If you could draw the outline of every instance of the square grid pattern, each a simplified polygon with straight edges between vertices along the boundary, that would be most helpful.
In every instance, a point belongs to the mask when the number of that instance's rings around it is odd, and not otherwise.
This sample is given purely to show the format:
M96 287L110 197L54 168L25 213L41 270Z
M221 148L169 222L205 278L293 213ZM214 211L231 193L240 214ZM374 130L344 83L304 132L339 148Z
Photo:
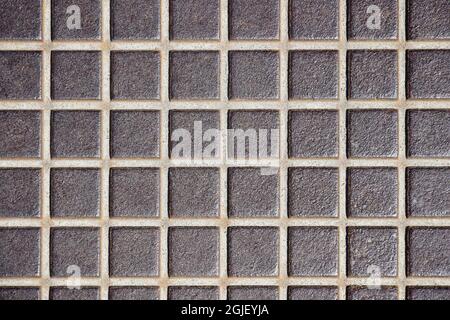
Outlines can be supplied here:
M450 29L450 3L446 0L359 1L269 0L176 0L126 1L6 0L1 2L0 48L0 299L450 299ZM190 161L172 154L171 130L180 126L192 132L192 122L200 119L208 128L256 127L280 129L279 158L247 159L229 158L227 135L221 134L219 155ZM78 1L88 27L71 34L60 25L67 22L60 9ZM380 31L364 29L366 3L386 7L383 13L388 25ZM80 291L66 287L71 265L80 266ZM379 273L379 289L367 287L374 271ZM271 175L261 175L259 168L276 167ZM19 26L7 21L13 16L24 23Z

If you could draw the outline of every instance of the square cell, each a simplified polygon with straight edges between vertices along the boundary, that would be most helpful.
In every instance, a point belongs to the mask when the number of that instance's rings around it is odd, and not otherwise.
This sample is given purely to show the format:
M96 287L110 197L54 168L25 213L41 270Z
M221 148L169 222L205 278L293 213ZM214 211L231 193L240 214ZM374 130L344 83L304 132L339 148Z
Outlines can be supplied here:
M66 301L71 300L75 301L94 300L100 300L100 288L96 287L84 287L72 289L65 287L51 287L49 293L49 300L62 300Z
M42 0L36 0L32 1L28 0L3 0L0 5L0 40L38 40L42 38Z
M130 286L118 286L116 287L109 287L108 301L109 300L141 301L148 300L159 300L159 287L152 287Z
M40 300L40 287L0 287L0 301L28 301Z
M219 300L219 287L207 286L168 286L168 300Z
M279 271L279 230L275 227L232 227L228 229L228 275L231 277L262 277L277 276Z
M397 287L389 286L382 286L379 288L374 288L363 286L348 286L347 289L347 300L398 300L398 291Z
M438 286L423 286L419 287L406 287L406 299L409 300L435 300L433 301L440 300L446 301L450 300L450 287Z
M317 300L321 301L332 300L338 300L338 287L326 286L289 286L288 289L288 300Z
M406 3L406 32L408 40L431 40L450 39L450 26L449 22L450 2L446 0L408 0Z
M272 286L231 286L227 288L227 300L278 300L279 296L278 287Z

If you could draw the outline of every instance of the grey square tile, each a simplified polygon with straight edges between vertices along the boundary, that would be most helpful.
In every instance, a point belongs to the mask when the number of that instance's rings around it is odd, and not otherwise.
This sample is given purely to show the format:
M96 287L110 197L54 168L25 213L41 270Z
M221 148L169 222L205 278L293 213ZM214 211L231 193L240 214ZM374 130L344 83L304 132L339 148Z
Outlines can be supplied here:
M219 111L203 110L171 110L169 113L169 128L170 132L169 151L170 158L201 159L205 159L218 158L220 154L220 115Z
M231 286L227 288L227 299L230 300L278 300L279 296L278 287L270 286Z
M160 38L160 0L111 0L110 8L111 20L111 39L116 40L155 40Z
M288 270L289 276L336 276L338 273L338 253L339 249L338 242L338 229L330 227L288 227Z
M398 156L398 115L396 110L349 110L347 113L347 156L354 158L393 158Z
M29 301L30 300L39 300L40 296L40 291L39 287L0 287L0 301L11 300Z
M109 197L110 201L109 208L110 216L115 217L155 217L159 216L160 202L160 175L159 168L113 168L110 172L110 190Z
M40 205L40 195L41 173L39 169L33 169L22 168L18 169L0 169L0 217L37 217L41 214Z
M397 52L392 50L351 50L347 52L347 82L348 80L347 97L350 99L396 99L398 92L397 86L398 78L398 69Z
M50 235L50 270L51 276L58 277L68 277L72 276L74 270L79 271L81 276L87 276L92 277L99 276L100 244L100 233L99 228L51 228Z
M220 27L220 0L170 0L170 40L214 40L219 39L220 35L219 29Z
M444 167L442 168L407 168L406 174L407 180L406 188L407 198L407 212L408 216L417 217L423 216L436 217L441 217L450 216L450 167Z
M354 40L385 39L396 39L397 37L398 5L396 0L347 0L347 38Z
M397 276L398 237L396 228L382 227L349 227L347 230L347 272L348 276L368 277L374 274L382 276Z
M398 212L398 175L397 168L389 168L383 167L377 168L373 167L371 168L351 168L347 169L347 215L350 217L379 217L396 216Z
M111 300L159 300L159 287L151 287L129 286L122 286L120 287L109 287L109 295L108 299Z
M152 100L160 98L160 56L159 52L153 51L112 51L111 54L111 99L120 99L143 100L147 99Z
M41 15L42 17L41 7L42 5L41 0L29 1L31 0L3 0L0 5L0 39L7 40L36 40L41 39L42 34L41 32L42 24Z
M289 286L288 289L288 300L338 300L338 288L330 286Z
M37 100L41 99L41 92L42 88L41 81L41 72L42 56L41 52L33 51L0 51L0 83L2 84L0 88L0 99L5 100ZM0 28L0 30L4 30L4 28Z
M450 300L450 287L428 286L429 287L422 286L424 287L406 287L406 299L409 300Z
M270 276L277 276L279 271L279 230L275 227L232 227L228 229L228 275L232 277L247 277Z
M64 287L50 287L49 298L51 300L100 300L100 291L98 287L83 287L79 289L72 289Z
M407 62L406 67L406 91L408 99L446 99L450 98L450 86L448 85L450 82L450 50L408 50L406 53L406 58Z
M238 168L228 168L228 215L231 217L274 217L279 215L279 173L274 174L265 172L265 168L251 167L244 167Z
M50 172L50 209L52 217L94 217L99 215L100 207L100 170L91 168L53 168Z
M169 60L169 79L170 83L169 90L170 99L175 100L184 100L188 99L201 100L211 99L215 100L219 98L219 87L220 59L218 51L171 51Z
M303 50L299 51L289 51L289 99L337 99L339 88L339 76L338 55L338 51Z
M52 51L51 56L51 98L57 100L89 99L98 100L101 98L101 82L100 78L101 68L101 55L99 51Z
M153 276L157 276L159 272L160 238L159 228L135 227L118 227L110 229L109 273L111 277L130 277Z
M373 288L361 286L348 286L347 289L347 300L398 300L398 291L397 287L387 286L383 286L380 288Z
M406 122L407 148L407 156L420 158L425 157L450 157L450 110L407 110Z
M338 168L314 168L292 167L288 169L288 212L290 217L337 217L339 209L339 172Z
M228 157L232 159L255 158L265 159L270 158L279 158L279 137L280 135L279 112L266 110L262 111L253 110L249 111L228 111Z
M218 276L219 270L219 229L214 227L169 227L168 244L169 276L174 277L201 277Z
M229 38L233 40L244 40L279 39L279 9L280 5L279 0L228 0L229 34Z
M219 300L219 287L205 286L169 286L168 289L168 300Z
M450 3L445 0L408 0L406 3L406 14L407 38L408 40L433 39L450 39L450 24L448 24L450 8Z
M338 21L339 19L339 0L329 0L325 1L319 0L289 0L289 38L295 40L311 40L315 39L322 40L333 40L338 39L339 29Z
M100 155L100 137L101 117L100 112L94 111L51 111L51 156L55 158L98 158Z
M110 124L111 128L110 137L110 155L114 158L158 158L160 153L160 113L157 111L112 111L110 115Z
M332 111L322 110L316 111L290 111L288 118L288 147L289 157L294 158L336 158L338 155L338 132L339 128L338 121L338 111Z
M19 111L8 110L0 112L0 122L2 125L0 128L0 158L35 158L40 157L41 153L40 132L41 134L41 113L38 111Z
M170 168L169 173L168 208L170 217L216 217L219 215L220 197L220 172L219 168L204 168L197 167L193 168Z
M229 58L228 94L229 99L256 100L273 100L279 98L279 53L275 51L229 51Z
M101 24L100 22L102 17L101 2L100 0L77 0L76 2L72 0L51 0L51 24L52 40L98 40L101 36ZM73 21L72 17L76 17L79 11L81 23L79 27ZM73 8L72 7L73 5L78 6Z
M40 275L40 228L0 228L0 277L34 277Z
M428 277L435 276L441 277L450 275L450 250L449 246L450 240L450 228L426 227L407 228L406 260L408 276Z

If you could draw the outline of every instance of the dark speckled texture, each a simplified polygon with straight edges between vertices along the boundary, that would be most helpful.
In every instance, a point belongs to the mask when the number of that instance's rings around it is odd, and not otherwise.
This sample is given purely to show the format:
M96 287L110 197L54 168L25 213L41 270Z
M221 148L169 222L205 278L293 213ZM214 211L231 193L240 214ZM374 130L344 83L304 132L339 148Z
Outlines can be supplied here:
M440 39L450 39L450 26L449 22L450 2L446 0L408 0L406 9L407 15L407 39L431 39L435 40Z
M149 287L129 286L131 287L123 286L118 287L109 287L109 294L108 299L111 300L159 300L159 287Z
M173 286L168 288L168 300L219 300L219 287L201 286Z
M169 229L168 243L169 259L169 275L173 277L201 277L218 276L219 270L219 229L212 227L174 227Z
M0 287L0 301L11 300L19 300L24 301L35 300L39 300L40 295L39 288L40 287Z
M288 288L288 299L291 300L338 300L338 287L314 286L292 286Z
M232 286L227 288L227 299L230 300L278 300L279 293L278 292L278 287L268 286Z
M79 289L75 288L76 289L71 289L64 287L50 287L49 300L99 300L100 296L100 292L99 288L95 287L83 287Z
M450 300L450 287L445 287L431 286L427 287L407 287L406 296L407 300Z
M0 39L17 40L36 40L41 39L41 27L42 23L40 18L42 2L41 0L36 0L32 1L28 0L2 0L0 12Z
M351 286L347 288L347 300L398 300L398 289L395 287L391 287L383 286L379 288L373 288L361 286Z
M279 232L278 228L272 227L233 227L228 229L228 275L232 277L246 277L269 276L277 276L279 265Z

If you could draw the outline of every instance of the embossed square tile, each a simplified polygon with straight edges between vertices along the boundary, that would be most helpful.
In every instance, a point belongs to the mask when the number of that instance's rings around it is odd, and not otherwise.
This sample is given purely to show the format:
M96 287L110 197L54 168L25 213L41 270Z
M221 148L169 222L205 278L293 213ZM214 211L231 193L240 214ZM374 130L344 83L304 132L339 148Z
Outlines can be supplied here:
M100 300L100 291L98 287L84 287L72 289L65 287L51 287L49 293L49 299L52 300Z
M170 82L169 89L170 99L175 100L185 100L189 99L196 100L206 100L210 99L214 100L219 98L219 89L220 85L219 81L220 61L219 52L215 51L170 51L169 67L169 78Z
M100 112L96 111L51 111L51 156L54 158L98 158L100 155L100 137L101 117Z
M450 50L408 50L406 53L406 58L407 62L406 67L406 78L407 84L406 88L407 98L412 99L446 99L450 98L450 86L448 85L450 82Z
M279 230L275 227L232 227L228 229L228 275L232 277L246 277L277 276L279 271Z
M41 156L41 143L40 139L41 121L41 113L38 111L21 111L7 110L5 111L0 111L0 123L2 124L0 127L0 158L36 158Z
M170 0L170 40L218 40L220 36L220 0Z
M169 147L170 158L199 159L205 159L218 158L220 154L220 115L219 111L203 110L171 110L169 113L169 131L170 136Z
M101 23L102 13L100 0L77 0L76 2L72 0L51 0L51 24L52 40L99 40L101 36Z
M160 98L160 56L159 52L153 51L111 51L111 65L110 69L111 75L111 98L113 99L146 100L144 99L155 100Z
M450 300L450 287L428 286L424 286L420 287L406 287L406 299L409 300Z
M100 207L100 170L93 168L52 168L50 172L50 209L52 217L94 217L99 215Z
M325 286L289 286L288 289L288 299L291 300L338 300L338 288L330 286L329 287Z
M110 229L109 243L110 247L109 254L109 272L111 277L129 277L158 276L159 272L160 238L158 228L144 227L116 227Z
M373 274L377 274L388 277L397 275L398 240L397 229L389 227L349 227L347 230L347 276L360 276L367 277Z
M42 36L42 21L41 17L42 13L42 0L37 0L33 1L27 0L3 0L0 5L0 40L39 40Z
M231 286L227 288L227 299L230 300L278 300L279 294L278 287L272 286Z
M332 168L292 167L288 169L288 208L289 216L294 217L315 217L320 216L335 217L338 215L339 197L339 188L338 184L339 176L338 168Z
M347 169L347 215L350 217L369 217L396 216L398 212L398 173L397 168L388 168L384 167L378 168L364 168L361 167L357 168L351 168Z
M229 34L229 38L232 40L261 40L278 39L279 35L279 9L280 5L279 0L228 0Z
M160 202L160 175L159 168L113 168L110 172L110 182L109 197L110 201L109 208L110 216L115 217L155 217L159 216Z
M398 78L398 69L397 52L392 50L351 50L347 52L347 97L350 99L396 99L398 92L397 86Z
M51 97L55 100L73 100L77 99L90 100L97 100L101 99L101 82L100 78L101 66L101 55L100 51L52 51L51 56Z
M386 0L347 0L347 37L353 40L384 39L397 39L398 6L398 1Z
M436 217L441 217L450 216L450 167L428 168L411 167L413 168L407 168L406 175L407 181L406 185L407 199L407 212L408 216L417 217L421 216Z
M169 286L168 289L168 300L219 300L219 287L207 286Z
M279 53L275 51L229 51L229 58L228 94L229 99L254 100L273 100L279 98Z
M108 300L159 300L159 287L151 287L129 286L121 286L119 287L109 287Z
M450 5L449 1L443 0L409 0L406 2L407 34L407 38L410 40L416 40L428 39L432 40L445 39L450 39L450 25L448 22L449 19Z
M35 277L40 275L40 228L0 228L0 277Z
M160 113L157 111L133 111L112 111L110 115L110 154L112 158L155 158L159 157L160 151Z
M91 277L99 276L100 252L100 230L97 228L51 228L50 235L50 270L51 276L58 277L70 277L74 274Z
M326 110L313 111L307 110L289 111L288 122L288 150L290 158L336 158L338 155L338 130L339 126L338 121L338 112Z
M347 157L358 158L393 158L398 156L398 115L396 110L351 110L347 112Z
M289 51L289 99L338 99L339 83L338 51L300 50L302 51Z
M293 40L334 40L338 39L339 29L338 23L339 17L339 0L329 0L325 1L319 0L289 0L289 37Z
M419 158L432 157L450 157L450 110L408 110L406 119L407 141L407 153L408 157L415 157Z
M0 301L11 300L20 300L24 301L35 300L39 300L40 298L40 292L39 287L0 287Z
M347 289L347 300L398 300L398 291L397 287L387 286L383 286L380 288L373 288L361 286L348 286Z
M279 176L278 169L276 173L264 170L268 168L246 167L236 168L228 168L228 215L231 217L239 217L244 218L259 217L264 216L273 217L279 215Z
M160 0L111 0L110 4L111 26L111 40L157 40L160 36Z
M41 215L40 202L40 197L41 193L40 189L41 179L41 171L38 169L24 168L10 169L2 168L0 171L0 217L37 217Z
M407 271L408 276L412 276L421 277L419 276L429 277L434 276L441 277L450 275L450 249L448 245L450 242L450 228L442 227L411 227L407 229L406 257Z
M338 228L316 227L288 227L288 272L289 276L336 276L338 272Z
M37 100L41 99L41 92L42 88L41 79L41 74L42 56L41 52L33 51L0 51L0 100ZM4 30L2 27L0 30Z
M232 159L242 159L247 158L254 159L258 158L263 159L270 158L274 158L278 159L280 146L279 140L280 134L279 112L274 110L256 111L258 110L246 111L228 111L228 157ZM244 140L248 138L248 143Z
M219 229L214 227L169 227L168 244L169 263L168 267L169 271L169 276L174 277L205 277L218 276L219 272Z
M181 217L185 218L202 217L214 217L219 215L220 195L220 175L219 168L188 168L190 167L182 168L179 167L175 168L170 168L168 182L169 186L168 195L168 209L170 217Z

